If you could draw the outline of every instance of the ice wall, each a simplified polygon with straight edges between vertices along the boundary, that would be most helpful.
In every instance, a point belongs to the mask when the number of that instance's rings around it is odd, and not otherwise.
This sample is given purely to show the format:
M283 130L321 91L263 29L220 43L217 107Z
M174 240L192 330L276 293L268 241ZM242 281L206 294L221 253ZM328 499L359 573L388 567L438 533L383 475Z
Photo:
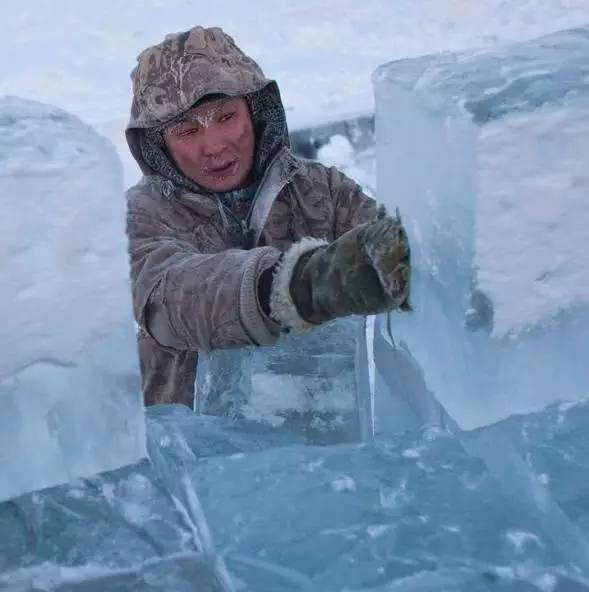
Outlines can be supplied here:
M589 27L560 33L486 53L445 54L385 64L375 72L378 198L392 207L399 206L411 239L414 270L412 298L416 313L394 317L394 333L399 342L405 343L424 371L428 386L464 428L487 423L513 413L534 410L552 401L589 396L589 204L589 60Z
M78 119L52 107L38 103L7 97L0 99L0 197L2 213L0 220L0 275L3 279L0 294L0 344L0 500L134 462L145 455L145 430L128 281L127 248L124 227L124 201L120 165L112 146Z

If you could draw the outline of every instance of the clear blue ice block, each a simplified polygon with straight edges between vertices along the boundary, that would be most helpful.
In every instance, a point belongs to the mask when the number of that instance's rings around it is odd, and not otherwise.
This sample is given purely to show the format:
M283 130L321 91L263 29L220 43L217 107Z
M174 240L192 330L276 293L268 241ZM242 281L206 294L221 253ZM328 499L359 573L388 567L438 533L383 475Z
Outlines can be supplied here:
M589 28L568 31L488 51L430 56L387 63L375 71L378 197L392 209L399 206L412 246L414 314L394 316L393 329L396 340L406 346L423 370L426 384L463 428L492 422L510 414L538 409L555 400L574 399L589 396L589 171Z

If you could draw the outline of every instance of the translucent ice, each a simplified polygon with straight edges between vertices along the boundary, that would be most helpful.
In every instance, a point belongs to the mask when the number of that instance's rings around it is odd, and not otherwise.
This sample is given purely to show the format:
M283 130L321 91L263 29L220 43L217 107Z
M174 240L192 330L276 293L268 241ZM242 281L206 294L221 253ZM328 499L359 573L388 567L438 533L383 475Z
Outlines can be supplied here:
M434 425L447 430L457 429L456 424L427 385L420 366L403 343L397 343L391 329L391 317L378 318L368 317L363 334L356 337L356 370L357 398L361 437L364 442L377 437L387 437L405 430ZM375 149L372 126L369 132L359 136L360 122L354 122L346 134L337 133L324 142L315 155L326 166L335 166L359 183L366 194L375 195L376 175ZM326 131L334 131L333 126L326 126ZM357 135L363 140L359 143L355 141ZM341 124L342 131L346 130L346 126ZM310 142L314 139L311 133Z
M0 99L0 197L2 213L0 220L0 274L2 278L0 337L2 352L0 359L0 500L134 462L145 455L145 432L129 290L121 170L113 147L76 118L52 107L15 98Z
M187 484L186 459L194 463L196 458L184 441L173 435L180 430L172 424L186 418L169 406L168 413L153 432L152 463L144 462L88 479L80 479L65 485L26 495L0 505L0 590L30 592L40 590L66 592L97 592L107 590L114 592L173 591L189 592L196 589L208 592L233 592L232 587L222 561L214 551L204 521L188 498L196 498L192 484ZM166 454L167 472L172 471L180 477L176 483L168 479L169 475L160 476L160 458ZM186 409L185 414L196 417ZM167 439L161 437L165 429ZM180 493L183 487L188 495Z
M372 418L373 432L376 437L388 437L405 430L433 426L452 432L458 429L456 423L426 384L423 371L404 343L397 343L386 322L382 323L382 319L378 319L375 324L372 342L369 346L374 367Z
M363 318L355 317L329 323L313 331L300 335L284 336L272 347L255 347L213 351L200 356L197 374L198 412L234 418L243 418L290 431L299 443L322 444L360 440L362 436L360 405L362 397L368 396L368 384L360 384L364 377L360 369L365 357L364 322Z
M180 406L151 407L147 412L150 455L153 461L0 503L0 590L63 592L99 591L185 590L274 592L278 590L305 592L367 591L472 592L565 592L588 591L587 542L589 479L589 403L556 405L533 415L513 417L493 426L457 435L431 428L405 431L394 437L368 445L345 444L318 447L293 445L285 427L195 414ZM491 467L477 454L477 446L486 440L510 442L516 457L524 463L531 481L503 479L501 467ZM561 522L556 529L549 519L557 514Z
M405 343L424 371L426 383L463 428L483 424L513 413L537 409L552 401L589 396L589 199L589 170L587 166L589 139L589 28L560 33L486 53L446 54L390 63L379 68L374 76L377 104L377 172L379 197L392 207L399 206L410 236L414 266L413 314L394 317L394 334L399 341Z

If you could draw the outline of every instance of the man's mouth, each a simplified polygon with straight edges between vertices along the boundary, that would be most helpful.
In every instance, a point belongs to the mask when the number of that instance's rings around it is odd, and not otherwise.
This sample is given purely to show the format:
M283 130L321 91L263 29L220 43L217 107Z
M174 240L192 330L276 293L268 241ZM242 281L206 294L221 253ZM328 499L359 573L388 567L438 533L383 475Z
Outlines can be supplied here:
M233 173L238 161L234 160L222 165L211 167L206 170L207 174L220 177L228 175Z

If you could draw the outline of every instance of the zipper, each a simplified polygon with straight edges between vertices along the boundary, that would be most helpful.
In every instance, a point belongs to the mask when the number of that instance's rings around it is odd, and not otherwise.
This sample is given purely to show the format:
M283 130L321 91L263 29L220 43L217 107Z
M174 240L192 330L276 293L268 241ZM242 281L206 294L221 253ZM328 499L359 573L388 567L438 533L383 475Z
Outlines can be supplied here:
M245 219L240 219L216 197L216 201L226 233L229 226L229 221L227 215L229 215L241 230L241 245L244 249L249 250L255 247L254 241L255 235L255 229L251 228L251 221L255 205L260 195L262 189L273 167L283 152L282 148L274 157L266 168L259 184L253 197Z
M254 241L255 237L255 229L251 228L251 222L255 206L260 196L262 190L275 164L283 154L286 148L281 148L266 168L257 189L253 197L245 219L240 219L228 208L222 203L220 199L210 196L216 201L224 228L226 233L229 226L228 214L240 228L242 237L242 247L248 250L255 247Z
M245 223L247 228L248 232L251 230L250 226L253 213L255 205L260 195L260 193L274 165L282 154L285 148L281 148L278 152L273 158L268 165L265 170L261 180L255 193L253 197L252 202L248 211L245 221L241 223Z
M240 241L239 239L240 246L246 250L250 250L253 246L254 231L248 227L246 220L240 219L228 208L222 203L220 199L217 199L218 208L221 217L224 230L229 235L230 239L234 238L228 230L231 228L228 216L235 222L232 226L237 226L240 230Z

